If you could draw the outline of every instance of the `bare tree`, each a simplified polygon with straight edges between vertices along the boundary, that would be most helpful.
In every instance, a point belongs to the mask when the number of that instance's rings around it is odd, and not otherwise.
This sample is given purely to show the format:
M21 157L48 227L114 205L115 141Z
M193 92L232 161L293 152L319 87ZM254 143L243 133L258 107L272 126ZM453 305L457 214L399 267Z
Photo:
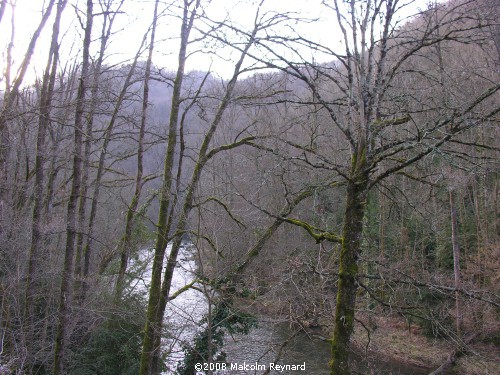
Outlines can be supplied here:
M237 96L237 82L243 72L251 71L254 67L244 68L244 62L259 38L265 38L267 30L280 23L282 18L273 16L272 12L263 12L262 1L257 8L251 30L245 35L238 35L239 56L234 66L233 74L222 90L221 96L214 108L212 117L206 116L207 126L203 133L199 146L196 147L194 156L195 162L182 199L179 199L179 175L182 164L177 167L177 175L174 174L173 161L177 138L177 128L180 94L176 85L181 84L185 61L189 32L192 28L200 4L198 2L190 15L185 2L179 59L179 66L174 86L167 151L159 217L157 226L159 231L155 242L155 256L148 309L148 316L141 363L141 374L156 374L159 370L162 321L171 291L172 280L183 236L187 234L200 235L196 231L189 230L189 216L195 204L198 185L208 162L220 154L245 145L250 145L259 137L254 135L243 136L243 131L230 143L217 146L214 141L214 137L232 100ZM200 15L211 31L202 33L218 41L224 33L225 23L212 21L204 13ZM172 245L162 279L161 268L167 243L172 239ZM183 155L183 116L181 121L179 134L181 155ZM174 178L177 182L176 191L171 194ZM193 100L197 100L201 89L196 90ZM186 106L189 111L193 101ZM202 238L209 242L208 238ZM175 212L178 217L174 217Z
M31 333L34 328L33 326L35 305L40 291L36 286L38 277L39 267L38 261L40 256L43 236L42 229L42 215L44 192L45 169L47 128L50 122L50 115L51 109L57 70L59 62L59 42L58 42L60 22L62 13L67 3L65 0L60 0L57 5L57 12L53 27L52 38L48 59L43 78L40 99L40 113L38 123L37 141L35 167L35 188L32 225L31 244L29 253L28 270L26 284L25 312L24 317ZM33 342L33 337L28 337L28 342Z
M157 339L161 332L162 320L160 313L162 266L164 259L171 223L166 222L171 199L171 190L174 176L174 156L177 139L177 130L181 100L181 93L187 56L187 49L193 24L199 10L200 1L196 0L196 2L184 0L182 10L182 20L180 36L181 40L178 57L178 66L174 84L170 113L167 148L164 165L164 171L157 227L158 232L155 243L155 253L153 264L146 323L141 360L140 375L156 374L158 370L155 366L158 362L159 352L160 348L156 347Z
M148 57L146 63L144 79L144 85L142 103L141 120L138 138L137 161L137 169L134 194L127 210L124 236L122 240L121 251L120 267L116 283L116 298L121 297L123 289L125 274L128 265L134 219L141 195L143 184L144 186L143 175L144 139L146 126L149 95L149 82L151 74L151 68L155 42L156 29L158 18L158 0L155 2L148 53Z
M8 58L6 70L6 90L3 102L3 106L0 112L0 220L2 220L3 212L3 207L5 204L7 184L7 163L10 150L9 141L8 119L12 118L15 105L21 86L23 82L39 37L51 13L55 0L50 0L43 14L39 24L32 37L13 83L10 86L11 64L10 58ZM12 34L14 34L14 19L12 17ZM5 8L5 2L2 2L2 13ZM8 48L11 49L13 46L12 39ZM0 231L3 229L0 225ZM14 17L14 10L12 12Z
M92 70L93 76L91 90L90 105L86 119L86 126L83 158L82 179L82 189L79 201L78 212L78 223L79 229L76 240L76 247L75 272L78 277L82 278L85 266L84 255L84 235L86 231L86 219L87 197L89 188L88 182L90 171L91 146L93 141L94 121L95 113L97 109L99 98L99 92L103 61L105 57L106 48L109 42L115 19L120 10L124 1L120 2L115 11L111 7L113 2L105 2L100 1L103 19L100 42L100 46L98 55ZM92 223L88 225L93 227L93 220ZM93 234L87 232L88 236ZM76 287L80 289L80 284Z
M83 42L83 52L81 72L78 90L75 116L74 133L73 172L71 182L71 190L67 206L66 231L66 242L64 258L64 266L62 271L58 319L54 352L54 359L53 374L58 375L64 373L64 363L67 335L67 327L69 320L69 313L72 300L71 291L73 284L75 239L77 230L76 224L77 202L80 195L81 187L82 151L83 141L83 123L86 93L88 85L88 74L90 62L90 49L93 21L93 0L88 0L86 4L86 15L85 34Z
M328 233L304 222L293 220L287 221L305 229L318 241L336 237L341 243L334 331L332 341L331 374L349 374L349 342L353 331L360 259L367 201L371 190L390 176L401 173L443 147L448 142L494 118L500 109L494 99L500 86L486 79L481 81L482 90L467 98L456 94L446 107L434 106L433 96L441 93L425 89L435 79L424 72L419 56L432 54L434 45L450 43L474 43L477 34L472 31L485 27L479 19L462 27L467 11L468 3L454 3L422 13L417 20L402 27L398 26L399 14L406 4L396 0L362 2L353 0L346 2L335 1L331 3L323 2L326 14L329 10L338 23L344 51L340 52L298 35L294 38L276 37L257 43L268 55L267 66L281 70L302 82L328 117L337 137L349 147L342 158L327 153L328 148L321 150L295 143L294 147L304 154L296 159L313 167L335 171L346 184L345 209L341 234ZM303 45L330 56L334 62L319 65L300 55L300 49ZM271 42L288 45L297 52L292 58L280 52ZM420 95L411 101L417 80ZM426 116L421 115L422 108L426 109ZM410 79L412 84L408 85L404 79ZM252 55L256 59L262 60L260 56Z

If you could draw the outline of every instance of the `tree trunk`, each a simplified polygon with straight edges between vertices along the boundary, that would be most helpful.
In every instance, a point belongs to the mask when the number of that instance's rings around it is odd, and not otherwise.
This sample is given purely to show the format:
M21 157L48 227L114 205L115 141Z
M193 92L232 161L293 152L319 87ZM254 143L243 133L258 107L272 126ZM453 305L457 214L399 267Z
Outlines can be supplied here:
M152 59L154 48L158 9L158 0L155 3L148 57L145 69L143 96L142 104L141 121L139 132L137 155L137 169L134 195L127 210L124 238L123 237L120 261L120 266L115 289L115 297L117 301L120 298L123 290L125 275L129 259L133 224L135 213L137 209L142 189L144 141L149 95L149 82L151 71Z
M8 168L7 164L10 150L10 143L8 125L8 121L13 114L12 112L22 84L36 46L37 41L51 13L55 0L50 0L37 28L34 33L31 39L23 59L12 87L10 85L10 78L11 60L10 52L13 46L12 39L8 49L7 54L6 81L6 88L3 102L3 106L0 112L0 224L3 219L3 210L8 189L7 172ZM5 5L2 3L2 9L5 9ZM0 225L0 231L2 231L3 225ZM13 15L14 18L14 9L12 9Z
M90 48L93 19L93 4L92 0L87 0L87 9L86 13L87 17L83 47L83 58L75 114L75 125L73 165L73 172L70 195L67 207L67 221L65 254L60 293L59 310L54 352L54 360L53 375L59 375L64 373L64 359L66 343L67 326L71 301L71 290L73 282L73 273L74 269L73 264L76 229L76 208L81 186L81 175L82 153L84 103L86 90L86 84L89 65L89 52Z
M356 300L357 284L356 279L358 272L358 260L361 250L364 217L367 194L368 176L364 170L365 164L364 157L360 154L360 163L352 175L354 176L348 184L342 234L343 239L340 256L338 288L335 315L335 325L331 348L331 375L345 375L350 374L348 361L349 357L349 345L354 326L354 317Z
M460 250L458 234L458 225L455 205L455 201L454 192L450 190L449 194L450 204L451 227L452 229L452 245L453 253L454 273L455 292L456 306L456 322L457 336L461 338L463 326L463 313L461 305L461 298L460 293L461 283L460 260Z
M82 183L82 189L78 209L78 223L79 231L76 240L76 250L75 273L79 279L83 276L82 271L83 267L82 263L83 255L84 231L86 214L88 183L90 164L90 158L92 139L94 116L98 101L99 83L101 72L101 68L104 57L105 48L107 44L110 32L111 24L109 30L106 34L107 16L105 15L101 36L101 40L99 56L93 70L93 76L91 92L90 107L86 122L86 127L83 158ZM75 286L75 290L81 291L81 279Z
M51 138L52 146L50 152L50 162L47 175L47 186L43 206L43 215L47 225L50 221L50 216L56 187L55 186L58 174L63 169L58 163L58 158L62 141L64 137L64 124L70 120L72 109L71 103L73 102L73 93L76 92L78 72L76 66L73 67L66 77L61 76L60 81L62 93L62 107L65 108L62 118L61 123L56 124L56 129L51 132ZM63 81L67 79L66 83Z
M181 92L184 74L189 36L199 2L197 1L194 9L189 17L189 4L185 1L183 20L181 28L181 42L178 57L178 67L174 84L171 105L167 149L164 165L164 173L157 226L158 230L155 243L155 252L153 262L151 282L148 304L145 331L141 356L140 375L154 375L154 359L158 354L159 348L155 345L157 341L156 337L161 334L161 323L158 319L161 302L162 268L167 244L170 225L167 219L170 202L171 191L173 180L174 155L177 142L177 130L181 100Z
M97 172L92 200L87 232L87 241L83 253L84 258L83 267L83 278L84 280L80 298L84 300L88 287L88 279L90 272L90 266L93 249L94 230L98 207L101 182L104 172L105 160L107 156L107 151L120 110L126 95L136 68L137 62L140 55L147 36L146 32L131 66L121 90L118 96L113 112L112 116L106 129L103 143L98 163Z
M46 68L44 74L41 92L40 103L40 112L38 126L35 165L35 173L34 204L32 216L32 229L31 244L29 252L28 267L25 296L25 304L24 315L25 321L28 326L28 343L32 345L33 339L33 333L35 329L32 324L35 320L35 314L43 311L37 311L37 301L39 301L39 291L37 286L39 277L37 273L38 265L42 243L42 218L44 183L44 169L46 154L46 137L47 129L50 123L50 115L58 62L59 48L58 40L60 20L63 11L68 0L60 0L57 6L57 12L53 27L52 39Z

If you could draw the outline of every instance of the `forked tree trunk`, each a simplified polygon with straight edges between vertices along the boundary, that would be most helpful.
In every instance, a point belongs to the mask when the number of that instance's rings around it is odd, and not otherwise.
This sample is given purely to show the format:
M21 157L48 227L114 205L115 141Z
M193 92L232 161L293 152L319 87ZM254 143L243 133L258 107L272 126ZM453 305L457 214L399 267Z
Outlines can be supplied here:
M181 34L181 42L178 57L178 67L174 84L171 105L167 149L164 165L164 173L157 226L158 230L155 243L155 252L153 262L146 321L139 375L154 375L154 359L158 354L160 348L155 345L157 341L156 337L161 334L161 322L157 321L160 314L161 304L162 270L168 238L170 224L167 220L173 179L173 171L175 150L177 142L177 130L181 100L181 92L184 76L184 72L187 56L187 48L190 34L199 1L197 1L190 16L189 13L189 4L185 0Z
M184 233L187 228L189 214L191 210L195 195L195 191L201 176L203 170L208 160L209 147L213 137L222 119L224 113L230 101L240 73L241 67L250 47L253 45L255 36L257 32L257 26L242 51L239 59L235 66L233 75L228 84L222 100L201 145L197 160L193 172L182 208L176 230L177 233ZM172 246L165 269L163 281L159 298L159 308L157 311L157 326L161 329L167 302L169 297L175 268L181 244L182 236L178 235L173 242ZM159 373L159 356L155 355L152 362L152 374ZM161 336L156 334L155 341L155 347L159 348L161 341ZM222 150L222 147L217 150Z

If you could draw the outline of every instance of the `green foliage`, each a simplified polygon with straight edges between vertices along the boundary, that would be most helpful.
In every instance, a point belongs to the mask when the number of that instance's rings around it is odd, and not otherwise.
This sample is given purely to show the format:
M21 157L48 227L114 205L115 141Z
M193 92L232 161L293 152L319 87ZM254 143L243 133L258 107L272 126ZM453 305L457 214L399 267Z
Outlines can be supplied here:
M240 297L245 298L255 299L256 297L256 292L251 290L251 289L247 287L243 287L240 293L239 294Z
M248 334L251 328L257 326L257 319L250 315L235 309L230 301L220 301L214 306L211 316L207 315L201 320L200 325L204 326L203 330L195 336L193 345L184 344L183 348L185 355L183 363L179 364L177 371L177 375L192 375L196 374L194 367L196 363L219 362L224 362L226 358L226 353L222 351L224 335L228 331L231 335L236 333L243 334Z
M450 317L446 316L437 318L432 318L432 313L430 313L431 318L427 318L425 319L421 318L417 318L416 322L422 329L422 333L429 338L447 338L450 336L450 332L453 332L453 323Z
M424 335L430 338L443 337L449 337L449 333L453 331L453 323L449 314L448 313L449 306L446 304L449 302L446 296L441 293L422 288L418 295L419 303L425 310L424 318L415 317L415 322L421 327Z
M497 347L500 347L500 333L497 332L490 335L491 336L487 336L481 341L486 344L491 344Z
M132 234L132 238L134 243L141 245L150 242L154 237L154 232L149 229L146 223L144 218L135 217L134 224Z
M436 260L439 267L443 269L452 270L453 268L453 255L451 247L452 246L444 243L440 243L441 246L438 246L436 254Z
M432 236L428 236L430 237L425 241L423 248L424 253L423 255L425 260L430 264L435 261L437 244L435 240Z
M137 301L126 301L120 308L121 312L112 315L92 332L91 332L88 340L84 346L78 349L78 353L74 359L75 366L71 369L71 374L78 375L130 375L138 373L140 360L140 351L142 343L142 339L144 323L144 318L141 313L136 312L137 305Z
M453 270L453 256L451 240L451 225L447 225L439 234L439 236L436 251L436 258L437 266L443 269L448 270Z

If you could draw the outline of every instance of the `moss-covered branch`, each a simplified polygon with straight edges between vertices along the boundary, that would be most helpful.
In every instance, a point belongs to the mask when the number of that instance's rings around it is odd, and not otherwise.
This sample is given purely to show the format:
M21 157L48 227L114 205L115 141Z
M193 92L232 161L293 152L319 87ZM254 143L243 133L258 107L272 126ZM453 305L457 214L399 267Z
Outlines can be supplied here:
M301 220L292 218L283 218L283 221L287 222L294 225L301 227L307 231L316 241L318 243L322 242L323 240L327 240L331 242L342 243L342 237L315 227Z
M406 123L410 121L411 119L410 115L409 114L405 114L404 116L393 118L385 119L381 120L377 120L373 122L373 125L378 127L382 127L392 125L401 125Z
M194 279L194 280L182 287L168 297L168 301L171 301L178 297L181 294L185 292L190 289L194 289L200 291L202 290L194 286L195 284L200 282L200 280L198 279Z
M229 144L225 144L215 148L209 151L206 156L206 160L210 159L218 153L222 151L230 150L240 146L248 144L252 141L258 138L259 137L254 136L250 136L242 139Z
M285 220L286 216L288 216L298 204L313 194L313 189L308 189L303 191L298 195L282 209L279 216L274 216L275 220L274 221L261 236L259 239L251 249L249 249L245 258L232 272L232 276L242 273L248 266L251 262L251 260L257 256L271 237L281 225Z

